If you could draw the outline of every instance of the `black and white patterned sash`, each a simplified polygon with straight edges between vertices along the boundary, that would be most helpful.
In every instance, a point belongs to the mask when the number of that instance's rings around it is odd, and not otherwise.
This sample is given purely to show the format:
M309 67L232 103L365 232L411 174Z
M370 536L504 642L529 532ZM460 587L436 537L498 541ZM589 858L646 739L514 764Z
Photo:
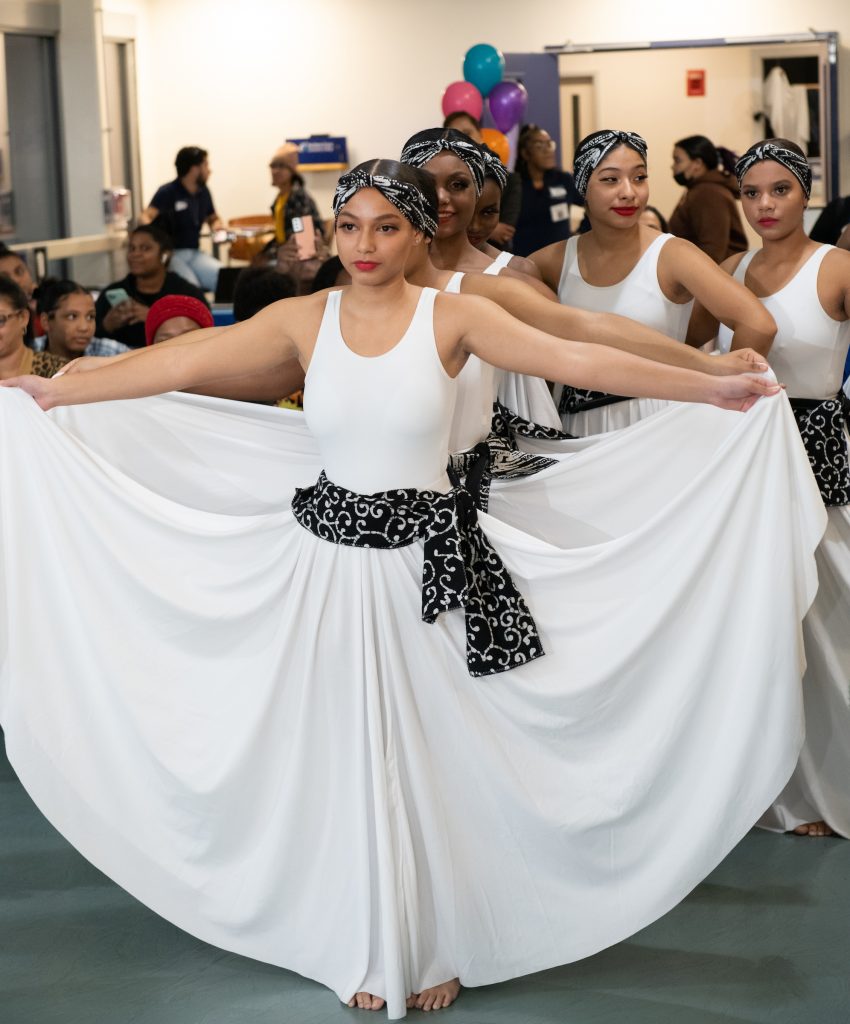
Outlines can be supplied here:
M402 489L367 495L357 494L330 482L323 471L314 486L297 490L291 506L299 524L321 539L347 546L386 549L410 545L420 539L424 541L424 560L422 584L422 620L433 624L440 613L461 608L465 609L468 671L474 678L500 673L533 661L545 653L530 611L501 560L479 527L473 496L458 484L448 493Z
M464 483L479 510L488 511L491 479L515 479L531 476L555 464L556 460L519 450L516 440L517 435L549 440L572 439L570 435L556 429L541 426L523 418L495 402L490 435L472 449L450 455L449 466Z
M789 399L814 474L825 506L832 507L850 504L850 456L845 432L850 418L850 400L842 390L835 399Z
M609 394L602 392L568 386L564 386L558 405L558 411L562 414L572 414L586 411L630 400L628 397Z

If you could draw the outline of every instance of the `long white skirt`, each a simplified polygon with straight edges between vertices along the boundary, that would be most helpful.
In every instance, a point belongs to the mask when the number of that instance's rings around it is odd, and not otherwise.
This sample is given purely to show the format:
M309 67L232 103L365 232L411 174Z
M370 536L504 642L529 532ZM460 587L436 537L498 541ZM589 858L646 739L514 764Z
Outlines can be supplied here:
M764 828L786 831L806 823L824 820L840 835L850 839L850 506L829 508L827 529L816 556L820 584L817 596L804 622L804 636L808 666L803 682L806 728L806 737L797 767L787 787L760 822Z
M0 513L3 607L0 623L0 712L11 762L44 815L90 860L155 911L211 944L295 970L332 988L344 1001L363 988L387 998L390 1018L404 1017L407 994L456 976L467 986L491 983L585 957L633 933L670 909L716 866L783 788L795 765L802 737L800 624L817 588L813 558L826 519L785 398L761 401L746 417L702 407L675 407L661 422L569 455L533 479L493 485L494 509L536 510L538 530L559 538L557 546L484 514L480 520L535 615L547 655L525 668L480 680L466 674L464 616L456 611L429 625L420 621L422 545L387 551L339 548L301 529L286 505L271 510L262 485L252 495L246 478L279 476L289 494L299 474L273 456L244 475L206 465L197 475L227 514L176 501L167 491L185 491L188 473L139 482L79 440L19 392L0 391ZM239 451L237 416L218 440L222 464ZM120 432L128 403L113 403L96 413ZM123 452L140 476L156 477L155 460ZM259 451L258 416L246 430L245 452ZM157 408L197 407L196 401L160 399Z
M561 420L547 383L541 378L510 372L502 372L499 376L499 383L497 396L500 403L523 418L540 426L561 430Z

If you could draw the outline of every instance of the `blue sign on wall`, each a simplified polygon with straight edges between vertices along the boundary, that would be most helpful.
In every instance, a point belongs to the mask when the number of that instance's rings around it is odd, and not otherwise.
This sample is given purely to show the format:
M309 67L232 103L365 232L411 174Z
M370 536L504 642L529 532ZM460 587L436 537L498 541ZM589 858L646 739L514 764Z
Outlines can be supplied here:
M338 137L327 135L312 135L308 138L294 138L285 140L295 144L299 147L299 164L307 170L320 166L326 169L343 169L348 166L347 141L345 137Z

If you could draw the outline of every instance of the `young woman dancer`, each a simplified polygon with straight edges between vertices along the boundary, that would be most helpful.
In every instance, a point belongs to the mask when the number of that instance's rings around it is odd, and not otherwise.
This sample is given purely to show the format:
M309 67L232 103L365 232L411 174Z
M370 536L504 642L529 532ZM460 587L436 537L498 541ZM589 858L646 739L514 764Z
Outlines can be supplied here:
M828 528L816 555L821 588L804 624L807 666L804 684L806 739L795 773L787 788L762 822L765 826L819 837L834 831L850 839L850 708L847 689L850 678L850 463L848 425L850 401L841 389L844 364L850 347L850 253L810 240L802 222L813 174L799 146L784 139L772 139L752 146L736 166L745 218L763 240L762 249L729 257L723 268L751 290L775 319L779 329L771 347L764 349L778 378L786 385L794 412L828 515ZM699 307L695 312L695 326L705 335L713 334L718 325ZM721 327L717 344L726 351L736 343L727 330Z
M721 272L711 260L690 243L638 223L649 197L646 142L636 133L606 130L595 133L580 142L574 158L576 186L585 197L592 231L548 247L532 255L548 285L557 289L561 301L581 308L621 313L648 325L678 341L684 342L695 296L735 333L741 344L757 348L770 342L775 328L768 314L752 296ZM567 387L559 402L564 430L580 437L622 428L662 408L660 404Z
M666 474L655 472L631 531L616 521L627 503L605 504L610 541L560 550L475 512L467 492L452 485L444 470L455 378L470 353L515 371L743 409L777 388L754 377L714 377L548 336L517 323L486 300L416 288L404 280L405 261L434 226L416 182L398 164L376 162L342 177L335 201L338 249L353 282L349 289L284 301L220 335L189 345L156 348L89 373L16 381L42 408L146 395L271 368L296 356L307 370L305 415L322 448L325 472L284 511L218 516L162 499L87 452L18 392L0 391L4 618L0 704L10 760L43 812L85 855L159 913L204 939L320 980L349 1003L400 1018L408 1007L441 1008L466 984L487 984L586 956L639 929L675 904L733 847L793 769L799 726L795 641L813 587L812 556L823 520L819 501L806 501L807 466L789 440L785 399L759 403L746 417L705 409L710 423L671 450L723 436L708 473L668 452ZM780 503L795 493L793 515L777 514L753 537L754 503L768 484ZM20 560L17 534L45 522L63 557L37 547ZM78 607L96 597L108 612L100 630L79 630ZM17 616L34 605L52 621L49 646ZM688 523L710 511L724 527L694 540ZM55 512L77 501L101 529L80 531L74 517ZM723 614L708 624L698 593L719 590ZM767 609L775 637L754 628L743 608ZM360 418L351 418L346 399L353 387L365 397ZM751 560L746 588L729 568ZM681 826L660 845L656 838L673 817ZM669 501L680 466L689 484Z
M533 276L522 273L502 257L494 270L494 259L473 246L466 235L486 183L487 161L483 148L455 129L434 128L417 133L405 143L401 156L402 162L427 169L436 179L440 196L438 228L432 249L432 257L437 268L464 272L497 273L530 281L541 293L554 300L555 292L540 281L538 273Z
M540 273L536 265L528 259L497 248L488 242L498 225L503 194L508 182L508 170L495 153L488 146L481 146L485 164L485 179L467 233L468 240L477 249L493 259L491 266L485 269L484 273L498 274L506 266L539 280Z

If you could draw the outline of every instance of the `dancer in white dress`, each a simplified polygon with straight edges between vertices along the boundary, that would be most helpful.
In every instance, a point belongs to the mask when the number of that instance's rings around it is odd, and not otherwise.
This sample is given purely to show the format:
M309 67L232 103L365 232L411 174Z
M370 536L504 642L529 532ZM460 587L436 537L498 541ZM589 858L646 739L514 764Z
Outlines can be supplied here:
M590 135L579 144L574 159L576 188L585 196L592 231L552 245L531 255L546 283L557 290L561 302L591 310L621 313L650 326L680 342L685 342L694 296L734 331L741 345L756 347L771 339L775 328L767 314L749 294L725 276L711 260L690 243L639 224L639 219L649 200L646 142L636 133L605 130ZM625 427L664 407L656 400L632 399L573 388L565 388L558 401L564 431L579 436L595 435Z
M765 827L818 836L835 831L850 839L850 460L848 426L850 401L841 389L843 370L850 345L850 253L808 239L802 219L811 187L811 169L797 144L780 138L755 145L744 155L737 167L745 216L764 243L760 250L733 256L723 266L758 297L777 322L778 332L768 355L777 378L785 384L828 514L828 528L817 554L820 590L803 626L808 667L803 683L806 718L806 739L794 777L762 823ZM728 331L721 328L717 342L726 351L733 343ZM696 314L707 334L713 326L700 309Z
M483 272L498 274L505 267L509 266L520 273L531 276L540 281L540 273L536 265L526 258L498 248L488 241L500 222L502 196L508 181L508 170L494 151L482 143L481 148L485 161L485 179L471 220L467 229L467 237L470 243L481 252L493 259L493 264Z
M451 271L488 273L522 280L554 302L556 295L538 279L519 273L509 266L496 266L496 261L471 245L467 233L486 179L488 162L493 174L498 158L487 159L483 148L456 130L436 128L417 133L406 142L401 153L402 162L428 170L434 177L438 188L439 204L438 230L432 246L432 258L438 268ZM529 422L551 430L560 430L560 419L546 381L532 376L504 372L497 374L497 389L500 402L513 413Z
M602 348L557 340L519 324L484 300L417 289L403 281L404 263L428 226L423 198L398 165L377 163L343 176L337 196L338 248L353 281L350 289L285 301L217 337L54 380L19 378L20 391L0 390L0 514L3 530L0 707L10 761L42 811L86 856L153 909L205 940L316 978L356 1005L402 1017L410 1004L435 1009L453 1000L458 984L486 984L589 955L639 929L674 905L732 848L794 769L800 738L798 626L814 592L813 553L824 516L783 397L758 402L746 416L702 406L677 420L668 450L650 441L645 461L631 440L615 445L629 486L648 472L654 484L612 503L604 482L624 477L600 460L604 519L590 540L579 522L589 466L575 461L576 543L561 550L474 511L467 492L451 487L444 468L455 377L470 353L517 371L741 408L776 389L760 378L712 377ZM320 444L326 473L287 508L264 514L209 514L166 499L130 480L39 412L38 407L140 396L273 367L295 354L307 367L306 417ZM777 504L763 530L750 529L766 490ZM80 630L77 609L98 604L100 629ZM352 420L345 401L353 386L364 398L362 418ZM689 523L713 518L720 525L694 536ZM23 543L41 530L52 545ZM43 644L43 618L51 622L51 644ZM658 843L670 819L680 826Z

